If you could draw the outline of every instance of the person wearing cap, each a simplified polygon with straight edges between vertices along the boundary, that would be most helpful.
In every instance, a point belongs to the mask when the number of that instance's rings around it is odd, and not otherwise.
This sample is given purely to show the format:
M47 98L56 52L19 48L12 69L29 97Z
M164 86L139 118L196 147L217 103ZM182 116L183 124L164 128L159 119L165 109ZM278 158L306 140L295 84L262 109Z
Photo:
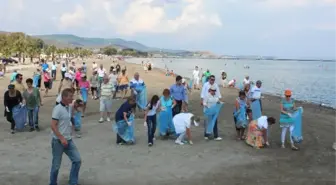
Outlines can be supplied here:
M262 83L259 79L256 83L256 84L250 91L250 103L252 111L253 119L255 120L262 116L262 110L261 93L261 87Z
M212 86L216 89L215 93L216 91L216 95L219 99L223 98L221 96L220 89L221 88L219 88L217 83L215 83L215 77L216 76L212 75L209 77L209 81L204 84L203 85L200 97L201 97L201 105L203 105L203 99L208 95L210 87Z
M182 83L182 78L179 74L176 78L176 83L171 86L170 88L170 92L172 97L176 103L176 105L173 109L173 117L178 114L182 111L182 108L185 108L185 102L187 102L187 93L185 88Z
M82 97L83 105L82 114L82 116L83 118L85 113L87 101L89 89L90 89L90 84L88 80L87 82L87 78L85 74L81 74L81 80L79 82L80 93Z
M21 95L26 89L22 81L23 79L23 75L19 73L18 73L15 78L15 80L12 84L14 85L16 90L20 91Z
M13 118L13 113L12 111L14 107L22 103L22 96L20 92L21 91L16 90L15 85L11 84L8 86L8 90L5 92L4 97L5 115L7 121L11 123L11 133L14 134L15 132L15 122Z
M176 140L175 139L175 144L182 145L184 145L184 141L186 137L187 139L189 144L191 145L193 144L192 140L191 129L191 125L193 124L196 126L198 126L200 121L200 118L191 113L188 113L185 112L177 114L173 117L173 122L175 129L175 131L178 136Z
M200 77L199 79L200 73L200 72L197 65L196 67L195 65L195 69L193 71L193 75L192 73L194 86L193 88L196 89L200 90L199 85Z
M294 150L298 150L298 149L294 144L294 142L292 138L292 133L294 129L293 121L294 122L292 115L295 111L296 109L294 99L290 96L292 96L292 94L291 90L287 89L284 93L285 96L286 97L281 100L280 108L281 112L280 117L279 123L280 121L280 127L282 128L281 139L281 143L282 143L281 147L284 148L285 148L285 140L287 131L288 129L290 134L290 138L291 148Z
M61 93L64 89L68 89L69 88L74 90L73 82L72 79L72 75L69 73L65 73L65 78L61 80L61 81L58 88L58 95L56 99L56 105L58 105L61 101Z
M97 99L98 95L98 76L97 71L93 71L92 74L93 72L92 77L91 75L89 82L90 80L91 89L92 99Z
M218 135L218 123L217 119L223 104L220 100L220 98L217 94L216 92L218 87L217 88L214 84L209 87L209 89L208 94L205 96L202 103L204 107L204 111L205 117L207 117L204 135L204 137L207 141L212 133L215 141L219 141L223 139Z

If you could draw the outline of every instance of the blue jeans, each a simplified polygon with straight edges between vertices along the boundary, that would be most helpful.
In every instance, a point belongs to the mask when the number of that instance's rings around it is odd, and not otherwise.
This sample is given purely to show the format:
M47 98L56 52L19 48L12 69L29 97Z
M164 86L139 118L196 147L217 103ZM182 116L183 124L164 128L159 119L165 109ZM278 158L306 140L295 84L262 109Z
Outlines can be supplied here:
M33 128L37 127L38 125L38 118L39 108L37 105L36 107L32 109L28 108L27 109L29 124L30 127Z
M156 129L156 115L152 115L154 116L147 116L147 121L146 119L147 124L148 136L148 143L152 143L153 145L153 140Z
M78 176L81 164L81 160L79 152L76 146L72 140L68 140L68 146L65 148L62 144L59 139L55 139L53 138L51 143L52 147L52 154L53 158L52 161L52 165L50 175L50 185L57 185L57 181L58 175L62 160L62 156L64 152L67 156L68 156L72 163L69 180L69 185L77 185L78 183Z

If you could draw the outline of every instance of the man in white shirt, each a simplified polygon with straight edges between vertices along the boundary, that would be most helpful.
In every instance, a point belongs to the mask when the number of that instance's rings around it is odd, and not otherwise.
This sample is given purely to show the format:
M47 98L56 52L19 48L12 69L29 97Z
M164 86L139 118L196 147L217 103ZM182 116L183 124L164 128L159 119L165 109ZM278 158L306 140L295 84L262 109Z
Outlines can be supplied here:
M100 90L100 88L103 81L104 76L106 75L106 71L102 64L99 65L101 66L97 69L98 77L98 93Z
M212 75L209 77L209 81L207 82L203 85L200 97L201 97L201 105L203 105L203 99L208 95L210 87L213 86L216 90L216 95L219 99L223 98L221 96L220 89L218 85L218 84L215 83L215 77L216 76Z
M94 61L93 60L92 67L92 71L96 71L98 66L97 67L97 63Z
M194 89L198 89L199 91L199 85L200 77L199 79L200 71L198 70L198 66L195 66L195 69L193 71L193 77Z
M178 137L175 141L175 143L179 145L183 145L184 144L185 136L187 136L188 141L191 146L193 144L191 136L191 131L190 126L191 128L191 123L194 123L195 127L199 125L200 118L193 115L194 114L188 113L179 113L173 117L173 122L175 129L175 131L178 136Z

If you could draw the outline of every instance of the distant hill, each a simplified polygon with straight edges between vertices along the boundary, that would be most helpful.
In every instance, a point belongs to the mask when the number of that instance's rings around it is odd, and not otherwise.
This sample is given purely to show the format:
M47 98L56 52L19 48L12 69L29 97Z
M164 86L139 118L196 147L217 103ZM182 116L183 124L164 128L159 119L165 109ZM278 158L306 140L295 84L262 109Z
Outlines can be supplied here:
M133 41L127 41L122 39L116 38L112 39L100 38L94 38L80 37L75 35L65 34L53 34L49 35L33 35L33 36L41 39L48 43L49 42L55 42L59 45L68 45L74 47L99 47L114 46L120 48L127 48L134 49L139 51L148 52L160 52L176 54L183 53L191 53L191 52L184 50L175 50L149 47L137 42Z

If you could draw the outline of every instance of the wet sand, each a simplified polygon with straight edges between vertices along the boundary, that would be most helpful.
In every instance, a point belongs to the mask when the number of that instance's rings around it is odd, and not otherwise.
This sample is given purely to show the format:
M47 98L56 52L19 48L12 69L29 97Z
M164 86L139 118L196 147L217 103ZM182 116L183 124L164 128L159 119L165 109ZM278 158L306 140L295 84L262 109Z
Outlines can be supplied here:
M221 91L225 104L219 118L219 132L224 141L204 141L203 136L203 127L192 128L194 145L176 146L172 141L165 141L157 140L152 148L147 147L147 135L139 112L136 121L136 134L137 144L133 146L119 146L115 144L116 136L111 130L111 122L98 123L99 115L99 101L89 99L87 113L83 121L83 135L81 139L73 138L80 152L83 161L80 173L80 184L85 185L130 185L134 184L145 185L177 184L192 185L237 185L241 184L264 185L280 185L284 184L299 185L335 185L335 153L331 148L335 138L335 111L312 104L299 103L304 107L303 126L304 141L299 146L301 151L292 151L288 148L280 149L280 129L278 123L271 128L271 148L257 150L247 146L244 142L235 140L235 132L232 115L234 100L238 94L237 90L225 88ZM19 132L14 135L9 134L10 125L5 118L1 118L0 131L0 173L1 185L44 185L48 183L51 159L50 132L51 112L55 102L58 81L54 83L54 88L44 100L44 104L40 112L40 124L41 132ZM160 95L163 89L174 83L174 77L165 77L160 70L155 69L147 73L144 72L142 67L135 64L121 63L127 67L130 80L136 70L148 86L148 99L154 94ZM279 118L279 97L266 96L263 100L263 107L266 115ZM193 91L190 96L190 112L203 116L199 98L199 91ZM59 185L66 185L71 164L65 155L59 176ZM0 80L0 91L3 93L8 84L8 76ZM94 60L108 68L112 62L108 60ZM24 78L32 76L34 69L23 70ZM114 113L123 100L115 100L113 108ZM91 69L91 60L85 60ZM4 107L0 107L0 111L4 112ZM0 99L3 101L3 95Z

